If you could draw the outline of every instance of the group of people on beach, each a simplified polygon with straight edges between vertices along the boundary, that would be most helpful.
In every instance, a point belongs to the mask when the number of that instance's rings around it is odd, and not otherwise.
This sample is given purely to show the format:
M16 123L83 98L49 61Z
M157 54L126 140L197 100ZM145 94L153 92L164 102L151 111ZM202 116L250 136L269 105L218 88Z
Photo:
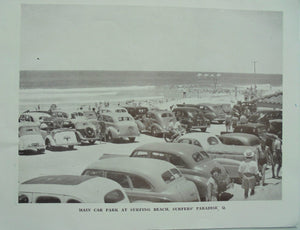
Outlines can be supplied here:
M251 150L246 150L244 153L244 159L241 163L238 170L244 192L244 198L247 199L249 195L250 190L250 196L255 195L255 187L261 179L261 184L264 185L264 176L267 165L271 165L272 169L272 178L280 179L279 173L280 173L282 162L282 145L281 141L278 137L273 144L273 151L266 145L263 140L257 149L257 155ZM230 194L225 192L221 192L219 181L221 173L221 169L216 167L211 170L211 176L207 182L208 188L208 201L218 201L227 200L231 198ZM275 173L275 167L276 169L276 176Z

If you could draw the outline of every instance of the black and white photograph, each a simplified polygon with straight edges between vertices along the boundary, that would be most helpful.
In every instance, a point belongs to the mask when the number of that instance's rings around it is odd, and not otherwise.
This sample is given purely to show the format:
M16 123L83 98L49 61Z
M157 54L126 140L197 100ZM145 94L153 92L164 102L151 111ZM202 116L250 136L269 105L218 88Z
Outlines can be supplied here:
M41 226L40 222L54 212L54 216L75 214L74 222L67 222L77 229L90 219L99 217L110 229L123 224L128 214L129 227L135 226L132 220L141 217L139 225L146 229L179 229L241 227L267 227L294 226L295 211L288 219L269 218L287 210L299 186L298 182L294 182L295 189L289 193L297 174L291 176L291 171L295 168L299 152L295 140L299 138L299 113L300 103L293 98L293 77L287 66L295 66L287 57L291 56L287 49L290 16L287 12L295 12L278 0L278 7L261 4L261 8L249 5L241 7L223 7L210 7L190 0L186 5L180 1L139 4L135 2L103 4L83 3L45 3L20 1L18 8L18 55L14 91L16 100L13 131L6 133L15 137L12 147L15 152L13 169L16 174L14 189L10 192L14 197L14 208L26 213L22 221L32 213L41 213L41 218L34 226ZM254 210L264 207L271 212L260 214ZM257 220L253 222L246 217L251 211ZM146 220L148 214L162 221ZM240 222L226 222L227 217L231 220L242 218ZM179 222L186 217L191 221Z

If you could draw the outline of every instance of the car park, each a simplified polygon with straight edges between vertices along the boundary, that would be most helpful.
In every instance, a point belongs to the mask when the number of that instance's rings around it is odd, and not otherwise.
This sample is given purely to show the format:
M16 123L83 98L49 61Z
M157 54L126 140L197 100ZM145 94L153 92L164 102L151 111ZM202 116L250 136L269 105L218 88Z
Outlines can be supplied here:
M76 135L78 142L82 143L82 144L87 142L91 144L94 144L97 140L101 140L101 136L100 134L101 130L90 121L86 119L76 119L78 120L72 121L73 125L76 131Z
M146 131L151 133L151 135L156 137L157 136L161 135L168 130L169 124L172 119L175 118L173 113L171 111L165 110L164 110L155 109L151 110L146 113L141 120L142 123L144 127L143 128L143 132L145 132Z
M264 124L256 123L248 123L244 124L237 124L233 131L235 133L246 133L255 135L261 139L264 140L266 139L267 128Z
M186 144L172 143L148 143L140 146L134 149L130 157L147 158L157 159L170 162L177 167L186 178L188 180L192 181L196 184L199 195L202 201L206 200L207 192L207 181L210 176L210 171L215 167L220 168L222 172L221 177L221 181L218 182L223 185L222 189L226 190L226 188L231 182L229 175L226 169L220 164L216 161L211 159L204 150L200 147ZM237 172L235 177L238 177Z
M258 111L251 116L249 117L248 121L252 123L260 123L266 125L268 128L269 124L269 120L280 119L282 119L282 110L262 110Z
M113 142L118 139L124 138L128 138L130 142L134 142L136 137L140 135L137 125L131 115L127 113L109 113L101 115L104 123L105 123L106 131L105 129L106 139L108 141Z
M41 124L41 133L45 141L46 149L51 150L58 147L66 147L70 149L73 149L75 145L76 145L80 144L78 143L76 133L74 129L65 128L53 129L49 128L46 124Z
M193 107L199 109L210 122L214 120L217 116L213 108L210 106L203 104L177 104L177 107L181 108L182 107Z
M55 111L50 111L50 114L53 119L56 123L56 127L63 128L61 127L66 128L72 128L73 126L73 125L67 113L66 112L54 110Z
M219 136L218 136L222 143L228 145L247 146L258 146L260 143L260 139L256 136L252 134L242 133L227 133Z
M210 123L208 119L204 117L203 113L201 113L201 111L196 108L192 107L180 107L172 110L177 120L179 120L181 124L185 127L187 131L198 130L196 129L203 131L201 132L205 132L210 125Z
M27 122L20 122L19 125L18 133L19 139L19 153L23 153L25 151L35 151L39 153L44 153L45 151L45 143L40 130L39 123Z
M145 127L142 121L144 115L145 116L149 110L147 107L139 106L125 106L124 108L127 110L130 115L134 118L136 123L138 127L140 132L144 130L145 128Z
M212 111L216 114L216 116L211 122L219 123L220 124L224 122L225 120L226 114L231 113L231 105L229 104L213 104L207 103L202 106L208 106L208 108L210 109L206 111L208 112L209 110ZM205 107L203 108L205 112Z
M129 203L129 200L123 188L117 183L109 179L89 176L61 175L55 175L51 176L42 176L28 180L19 185L19 189L18 202L21 203Z
M47 112L39 112L31 111L33 112L27 111L23 113L19 116L19 122L29 122L40 123L40 124L44 122L45 119L51 119L51 115Z
M147 159L123 157L118 157L114 158L110 158L97 161L91 164L83 171L82 175L98 176L107 178L118 182L124 189L131 202L186 202L199 201L197 189L194 183L186 180L178 169L173 165L164 161L152 159Z

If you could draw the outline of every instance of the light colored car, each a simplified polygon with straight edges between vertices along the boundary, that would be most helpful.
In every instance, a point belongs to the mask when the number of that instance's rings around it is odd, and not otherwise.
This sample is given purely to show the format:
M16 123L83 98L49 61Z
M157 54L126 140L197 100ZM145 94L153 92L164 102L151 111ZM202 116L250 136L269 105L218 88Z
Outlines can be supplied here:
M41 124L41 133L45 141L46 149L51 150L56 147L68 147L69 149L73 149L75 145L79 144L77 140L76 133L74 129L65 128L55 129L51 130L47 125L43 124Z
M186 144L172 143L149 143L138 147L133 151L130 157L137 158L148 158L157 159L169 162L176 166L187 179L195 183L200 197L202 201L205 201L207 197L207 182L211 175L210 173L213 168L217 167L221 169L221 178L219 183L223 185L224 192L231 183L231 181L229 173L223 166L216 161L211 159L203 149L199 147L191 145ZM238 178L238 175L237 171L233 177Z
M19 125L18 135L19 137L19 152L21 153L28 150L31 151L35 151L40 153L44 153L45 151L45 146L44 139L43 139L39 125L39 123L27 122L20 122Z
M39 112L33 111L31 112L26 112L22 113L19 117L19 122L28 122L41 123L45 120L43 119L51 119L51 115L47 112Z
M134 142L136 137L140 135L137 125L131 115L127 113L108 113L102 115L103 122L105 123L106 131L105 129L106 135L106 140L112 142L113 142L117 139L126 138L128 138L130 142Z
M260 143L260 139L256 136L251 134L243 133L227 133L219 136L219 138L222 142L224 144L229 145L248 146L258 146Z
M108 107L104 108L101 108L100 110L100 114L113 113L128 113L127 109L122 107Z
M217 160L224 165L226 165L227 163L227 159L225 162L224 158L236 160L240 161L244 160L244 156L243 153L248 149L252 150L256 152L258 147L254 146L247 146L227 145L223 144L218 137L210 133L201 133L197 132L199 133L189 133L184 135L177 139L176 138L176 142L181 143L192 144L201 147L213 158L222 158ZM228 160L228 165L230 163Z
M117 183L111 180L103 178L88 176L60 175L56 175L52 176L44 176L31 179L19 185L19 203L118 203L128 203L129 200L123 188Z
M88 166L81 174L85 175L105 177L113 180L119 183L123 187L131 202L186 202L199 201L197 189L194 183L186 180L178 169L173 165L164 161L152 159L133 158L125 157L118 157L114 158L109 158L97 161Z

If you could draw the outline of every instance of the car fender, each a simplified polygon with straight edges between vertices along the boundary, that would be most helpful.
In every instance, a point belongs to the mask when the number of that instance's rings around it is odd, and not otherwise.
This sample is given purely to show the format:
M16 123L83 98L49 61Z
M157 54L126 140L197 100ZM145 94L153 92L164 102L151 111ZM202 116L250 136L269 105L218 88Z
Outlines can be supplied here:
M137 120L135 121L137 126L139 130L145 130L145 125L141 122L143 121Z
M155 127L161 131L161 132L165 130L157 123L153 123L151 126L151 127L150 131L153 127Z
M109 131L111 133L113 138L118 138L118 132L116 127L110 126L111 127L107 127L106 132L108 135Z
M201 177L196 175L188 174L184 174L184 177L188 180L194 182L195 186L196 185L199 195L201 199L201 200L205 200L207 195L207 178Z
M47 139L48 140L49 140L51 145L54 146L55 144L55 142L52 136L51 135L47 135L45 139L45 144Z
M226 170L231 178L239 178L238 168L239 168L241 161L236 160L227 158L214 158L216 159L212 159L222 165Z

